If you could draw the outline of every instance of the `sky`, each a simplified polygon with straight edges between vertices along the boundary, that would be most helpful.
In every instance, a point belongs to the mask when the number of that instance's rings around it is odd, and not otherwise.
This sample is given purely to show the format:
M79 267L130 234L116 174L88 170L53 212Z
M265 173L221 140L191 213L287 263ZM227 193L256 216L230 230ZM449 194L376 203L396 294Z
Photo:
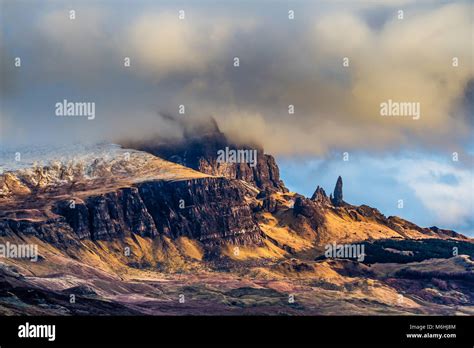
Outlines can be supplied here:
M473 1L390 0L386 1L132 1L27 1L0 0L0 97L0 147L11 148L35 144L110 141L181 136L182 129L161 114L170 114L190 122L213 116L223 130L238 141L257 141L278 160L284 181L293 190L310 196L318 184L331 191L338 175L343 175L345 198L350 203L372 205L388 215L399 215L424 226L451 228L474 235L473 206L473 130L474 80L472 48L473 32ZM76 102L95 102L96 112L94 120L55 116L55 103L65 100ZM420 117L382 117L379 106L388 100L420 104ZM179 105L185 105L185 114L178 114ZM404 200L403 210L397 207L399 198ZM15 58L21 58L21 67L14 66ZM123 66L125 57L130 58L130 67ZM289 105L294 105L294 113L288 113ZM239 58L239 67L234 66L234 58ZM70 18L70 10L75 11L75 19ZM289 10L294 11L294 19L289 18ZM179 18L180 10L184 10L184 19Z

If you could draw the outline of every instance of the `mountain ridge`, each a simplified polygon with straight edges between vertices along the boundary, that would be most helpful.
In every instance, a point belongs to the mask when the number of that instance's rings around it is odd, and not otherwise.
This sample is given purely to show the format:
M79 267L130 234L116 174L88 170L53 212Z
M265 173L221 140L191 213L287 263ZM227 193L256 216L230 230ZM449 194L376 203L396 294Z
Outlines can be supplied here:
M37 245L39 254L37 262L19 258L0 258L0 314L126 314L179 315L207 313L212 314L269 314L281 313L293 315L350 313L355 314L425 314L454 313L451 306L455 304L460 312L469 313L469 305L474 299L471 289L472 263L467 255L474 255L473 240L453 231L420 227L398 217L386 217L376 209L366 206L354 206L342 200L342 177L337 180L337 206L319 185L311 198L288 191L276 176L241 176L232 163L221 175L210 175L135 149L123 148L114 152L116 156L84 156L88 160L72 163L68 160L6 172L0 176L0 244ZM387 255L403 264L366 264L352 260L325 258L323 248L330 243L354 243L366 245L371 261ZM434 255L456 266L456 273L440 268L443 263ZM448 250L455 247L467 256L450 257ZM74 306L66 301L72 293L83 306ZM204 160L212 166L218 164L210 158ZM209 148L207 154L216 156L217 152ZM287 300L296 295L297 304ZM404 244L399 241L412 241L417 244ZM425 271L419 273L420 260ZM193 145L200 137L193 136ZM255 168L265 168L265 162Z

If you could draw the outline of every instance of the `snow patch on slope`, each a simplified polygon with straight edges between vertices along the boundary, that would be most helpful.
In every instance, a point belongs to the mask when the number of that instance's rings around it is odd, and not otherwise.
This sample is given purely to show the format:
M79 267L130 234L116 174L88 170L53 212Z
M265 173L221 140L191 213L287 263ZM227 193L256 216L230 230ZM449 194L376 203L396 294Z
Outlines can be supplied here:
M50 186L56 186L83 180L90 180L111 177L121 177L135 175L145 168L150 162L157 158L152 155L144 152L131 149L124 149L118 145L112 144L99 144L97 145L73 145L61 147L48 146L23 148L13 150L4 150L0 152L0 165L1 169L0 176L0 197L18 193L29 193L32 189Z

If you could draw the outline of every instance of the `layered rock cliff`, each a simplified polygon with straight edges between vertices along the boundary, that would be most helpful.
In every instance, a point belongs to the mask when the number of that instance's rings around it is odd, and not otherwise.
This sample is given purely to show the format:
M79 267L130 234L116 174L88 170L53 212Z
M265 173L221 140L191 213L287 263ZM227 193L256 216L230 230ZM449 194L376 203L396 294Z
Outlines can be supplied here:
M239 183L222 178L204 178L200 179L173 181L147 181L131 187L120 188L115 191L88 196L82 199L74 198L55 202L51 210L59 216L39 221L28 219L3 219L0 223L0 235L24 234L33 235L56 244L64 240L74 236L80 239L101 240L109 240L135 234L145 237L153 238L158 235L167 236L173 239L183 236L191 238L209 246L227 243L243 245L261 245L263 235L252 214L251 206L245 200L245 187Z

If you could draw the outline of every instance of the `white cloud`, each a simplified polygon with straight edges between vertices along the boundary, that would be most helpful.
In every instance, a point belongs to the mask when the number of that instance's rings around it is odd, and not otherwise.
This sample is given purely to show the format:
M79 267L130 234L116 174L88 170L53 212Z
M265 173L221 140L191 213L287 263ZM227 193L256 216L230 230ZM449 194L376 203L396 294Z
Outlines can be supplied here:
M134 20L124 35L126 39L121 48L124 55L136 58L138 69L154 78L160 77L178 72L202 73L209 69L211 64L215 62L225 51L234 34L239 31L248 31L254 27L254 21L247 19L238 20L227 17L210 18L195 12L191 18L179 19L177 13L166 12L158 14L146 14Z
M458 225L468 221L473 218L474 200L473 174L472 170L442 163L428 159L403 159L391 164L396 170L395 177L401 183L409 186L427 209L433 213L438 224L443 226ZM444 182L443 177L448 177L452 178L452 182Z

